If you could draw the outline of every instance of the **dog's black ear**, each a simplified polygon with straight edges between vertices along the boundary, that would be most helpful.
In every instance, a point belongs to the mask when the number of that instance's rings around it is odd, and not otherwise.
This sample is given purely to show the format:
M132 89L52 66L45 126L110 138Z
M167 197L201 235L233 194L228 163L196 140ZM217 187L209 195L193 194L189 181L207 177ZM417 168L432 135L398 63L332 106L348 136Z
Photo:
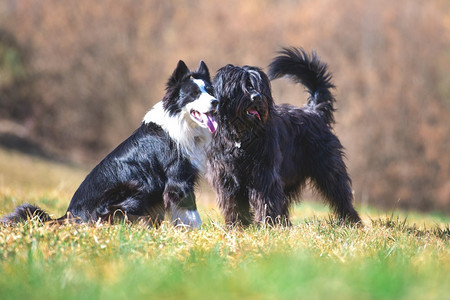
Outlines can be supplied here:
M210 77L209 69L208 68L204 61L200 61L199 67L198 68L196 72L197 73L201 74L209 79Z
M182 60L179 60L177 66L172 75L169 79L168 86L169 86L172 84L174 84L182 80L186 77L186 75L190 74L190 70Z

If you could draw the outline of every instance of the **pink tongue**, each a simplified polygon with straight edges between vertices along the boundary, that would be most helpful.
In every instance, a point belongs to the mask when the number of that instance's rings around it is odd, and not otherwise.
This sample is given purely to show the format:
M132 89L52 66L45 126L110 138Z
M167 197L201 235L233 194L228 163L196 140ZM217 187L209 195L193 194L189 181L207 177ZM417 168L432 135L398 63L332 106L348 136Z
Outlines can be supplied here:
M213 117L208 114L201 114L203 122L206 124L212 134L213 133L216 131L217 127L217 123Z
M261 120L261 118L258 112L259 111L253 110L249 110L248 112L255 116L260 120Z

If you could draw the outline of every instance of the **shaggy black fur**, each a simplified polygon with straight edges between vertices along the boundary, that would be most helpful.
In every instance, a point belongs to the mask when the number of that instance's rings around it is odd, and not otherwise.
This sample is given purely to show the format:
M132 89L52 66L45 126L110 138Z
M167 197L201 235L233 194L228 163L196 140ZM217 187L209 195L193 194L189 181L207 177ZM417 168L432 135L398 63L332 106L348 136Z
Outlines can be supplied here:
M64 216L55 220L37 206L24 204L16 208L14 212L0 219L0 223L8 224L15 223L37 216L43 221L65 222L68 218L78 222L94 222L100 219L107 221L115 216L126 215L130 220L143 219L158 224L163 220L166 212L178 208L185 210L196 210L194 187L199 174L198 168L193 164L189 155L183 152L178 144L162 126L151 121L142 123L138 129L100 162L87 176L75 193ZM202 92L193 79L202 80L207 90L212 94L212 89L208 67L202 61L196 72L191 72L182 60L177 66L167 84L167 91L162 101L164 109L160 114L166 113L170 116L177 116L186 105L198 99ZM217 100L211 95L212 100L217 104Z
M285 104L276 106L272 98L269 79L261 69L249 66L240 67L229 65L219 69L213 81L213 85L219 102L218 117L218 129L215 134L209 150L208 177L218 196L218 203L225 217L226 223L247 225L253 222L289 224L289 208L309 179L312 184L324 197L340 219L356 223L361 221L352 204L351 182L343 159L344 155L342 145L332 130L334 105L335 100L330 90L334 88L326 64L320 62L314 52L310 57L303 49L283 49L271 64L269 73L272 79L289 76L306 87L310 95L308 102L303 108Z

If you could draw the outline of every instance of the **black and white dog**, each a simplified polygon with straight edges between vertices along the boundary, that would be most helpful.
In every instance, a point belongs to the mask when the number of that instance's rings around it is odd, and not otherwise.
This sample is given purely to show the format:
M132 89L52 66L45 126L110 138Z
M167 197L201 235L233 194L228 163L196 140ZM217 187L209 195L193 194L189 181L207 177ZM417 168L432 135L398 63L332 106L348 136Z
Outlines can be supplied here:
M225 217L226 223L247 225L253 222L289 224L289 209L308 181L323 195L340 219L356 223L361 221L352 204L351 182L343 159L344 155L342 145L332 130L334 105L335 100L330 90L334 88L326 64L320 62L316 55L309 56L303 49L286 49L271 62L269 74L272 80L286 75L306 87L310 95L308 103L302 108L285 104L276 106L272 98L269 78L261 69L249 66L240 67L229 65L219 69L213 81L216 96L219 100L218 117L218 129L213 137L208 157L208 177L218 196L218 203Z
M166 93L161 102L157 104L146 114L140 127L105 158L90 172L75 193L64 216L54 221L63 221L71 217L78 222L87 222L100 220L111 220L118 210L132 220L143 218L158 225L164 218L166 212L171 215L172 221L176 224L182 223L194 227L200 226L201 222L196 206L194 191L195 184L200 173L204 172L206 157L205 147L210 143L212 133L216 131L217 124L214 118L218 102L213 95L209 71L205 63L201 62L197 71L191 72L183 61L179 62L167 84ZM37 214L44 221L52 220L48 214L34 205L25 204L16 208L14 212L0 220L4 223L14 223Z

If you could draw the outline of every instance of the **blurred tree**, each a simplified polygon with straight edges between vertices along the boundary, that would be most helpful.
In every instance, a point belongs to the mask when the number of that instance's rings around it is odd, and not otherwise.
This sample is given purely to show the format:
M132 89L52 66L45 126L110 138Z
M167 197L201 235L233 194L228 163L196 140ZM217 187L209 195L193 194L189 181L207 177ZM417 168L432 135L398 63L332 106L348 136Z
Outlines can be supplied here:
M26 50L21 47L11 33L4 30L0 30L0 113L0 117L8 117L20 120L25 119L30 113L29 108L26 103L29 99L29 95L26 91L30 84L28 76L27 78L26 61L27 57Z

